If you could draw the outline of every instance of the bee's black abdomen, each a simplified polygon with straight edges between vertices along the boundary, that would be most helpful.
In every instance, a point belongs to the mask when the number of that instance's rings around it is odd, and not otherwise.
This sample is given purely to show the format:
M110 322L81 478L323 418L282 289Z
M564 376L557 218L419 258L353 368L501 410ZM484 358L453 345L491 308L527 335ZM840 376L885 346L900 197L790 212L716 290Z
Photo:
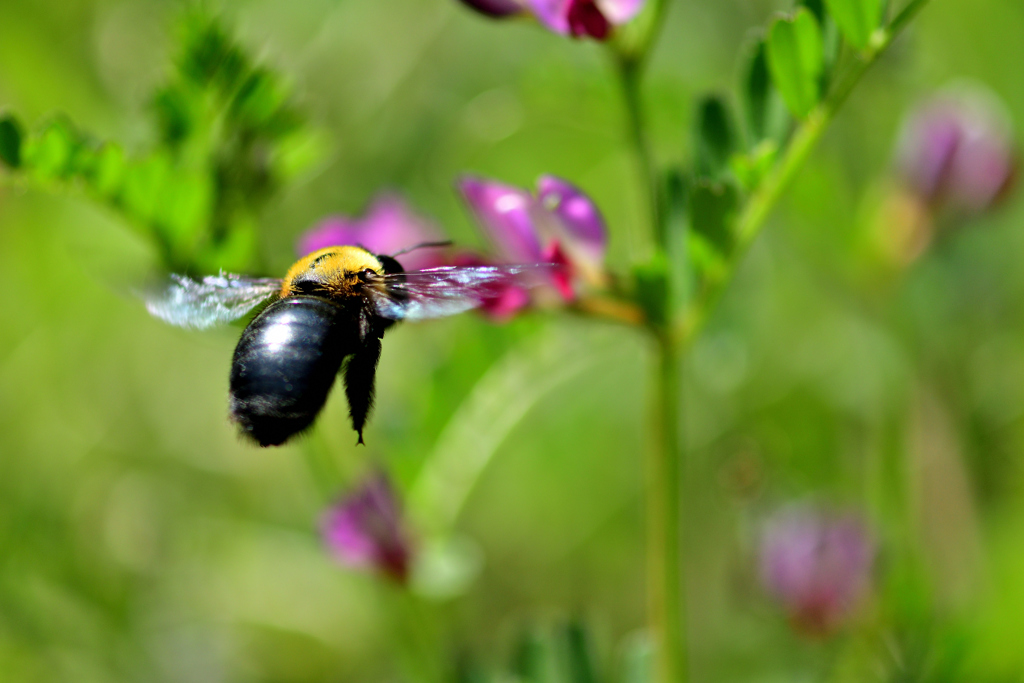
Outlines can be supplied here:
M240 426L244 435L249 436L262 446L279 445L295 434L309 427L324 404L345 356L353 352L351 322L341 307L325 299L311 296L293 296L275 302L258 315L244 331L235 350L230 379L230 410L232 420Z

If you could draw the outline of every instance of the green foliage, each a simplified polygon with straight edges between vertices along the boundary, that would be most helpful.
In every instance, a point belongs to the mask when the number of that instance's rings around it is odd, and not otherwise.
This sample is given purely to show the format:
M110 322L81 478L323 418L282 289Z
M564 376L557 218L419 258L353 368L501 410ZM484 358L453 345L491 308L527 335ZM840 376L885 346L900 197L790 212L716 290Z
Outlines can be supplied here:
M118 200L127 176L128 168L124 152L116 143L104 143L96 148L93 154L88 157L88 163L82 166L86 186L95 193L100 199L112 204Z
M730 160L738 146L733 117L725 100L718 96L708 96L700 102L698 109L696 132L696 155L695 162L696 172L699 176L709 178L719 178L728 170Z
M859 50L863 50L868 47L872 34L879 26L882 20L883 0L825 0L828 9L846 40L854 47Z
M778 156L779 149L774 140L764 140L747 154L734 156L731 162L731 170L742 188L748 191L753 191L761 182L774 165Z
M799 0L798 6L806 7L813 14L821 29L823 48L823 66L821 74L821 91L825 92L834 67L838 59L841 41L839 31L834 20L827 10L823 0Z
M37 134L29 137L24 144L24 167L37 179L44 182L68 179L81 167L83 140L70 122L61 117L46 123Z
M734 185L729 182L717 182L703 179L698 181L692 189L689 206L691 223L694 236L704 240L716 251L723 255L729 254L733 248L734 238L732 228L739 201L739 195Z
M784 103L771 78L768 63L766 41L758 38L749 49L740 86L740 100L742 107L748 148L753 148L766 139L781 141L788 130L790 119Z
M315 432L280 452L257 451L238 441L224 422L224 394L232 334L195 337L161 329L82 273L130 264L104 217L77 204L5 189L0 195L0 276L13 295L0 312L0 452L0 679L15 681L124 680L405 681L389 664L405 648L448 662L454 652L489 663L497 632L538 611L593 611L611 643L636 628L643 606L642 451L650 365L637 335L554 315L490 327L468 316L424 325L398 325L388 335L371 453L352 448L342 393L336 392ZM1021 501L1023 346L1020 202L925 254L894 283L857 280L849 240L876 199L859 200L863 187L885 183L862 175L890 152L892 135L913 95L964 66L947 48L951 37L990 48L972 56L971 71L995 85L1015 82L1011 40L1024 26L1012 3L938 3L912 46L928 73L878 71L843 111L844 125L828 133L829 154L814 155L779 208L777 227L748 259L686 363L688 503L695 511L686 558L699 641L692 668L706 681L1019 681L1024 526ZM359 201L387 179L466 242L469 225L446 189L451 174L467 165L513 182L550 168L591 188L613 226L630 225L640 214L616 126L621 109L596 60L577 59L543 33L475 22L464 30L423 20L431 3L353 1L328 17L267 2L244 19L251 35L272 35L277 49L321 19L325 32L296 62L347 152L283 217L298 222L339 209L338 202ZM273 114L282 81L242 77L261 69L217 31L199 55L177 68L152 98L152 146L99 141L59 118L31 126L0 117L1 181L74 189L117 211L188 264L250 263L256 245L274 238L244 195L219 205L217 149L250 169L225 181L276 190L323 152L322 133ZM874 593L865 622L826 641L804 642L778 610L767 609L752 568L761 512L794 496L858 506L879 453L894 471L926 475L906 488L916 496L907 518L884 505L871 517L884 537L877 573L890 576L900 553L928 552L927 572L957 571L963 556L983 554L981 595L954 583L937 596L903 584ZM315 444L348 474L377 456L409 482L442 451L481 481L454 524L479 548L486 564L470 592L452 602L407 605L399 590L333 564L315 534L319 489L301 464L303 450ZM674 169L665 182L666 243L685 242L690 263L669 245L670 263L654 261L635 275L647 311L663 316L679 265L704 282L739 261L734 215L787 155L792 121L769 70L765 42L760 42L735 102L744 144L715 179L698 180L694 169ZM79 81L66 101L96 119L125 102L95 85L97 65L78 54L117 3L37 1L46 18L0 6L4 96L23 111L60 99L60 63ZM525 679L645 683L654 680L649 639L602 652L551 629L539 633L519 666L465 667L465 683L511 683ZM648 104L679 102L678 111L651 106L653 158L674 159L660 135L680 141L679 64L698 50L720 51L717 31L660 43L646 83ZM504 95L528 113L499 144L461 125L470 103L497 75ZM941 392L954 433L945 437L933 416L909 425L906 395L925 384ZM716 3L673 3L675 17L709 16L730 35L743 35L745 14ZM520 354L523 325L572 337L571 353L554 353L548 336ZM548 395L542 383L602 344L609 350ZM39 61L11 36L40 34L56 36ZM615 233L612 266L628 268L631 240ZM823 79L828 72L828 20L808 1L823 30ZM26 166L26 145L31 141L46 174ZM480 396L478 409L457 408L464 394ZM211 239L217 206L226 235ZM1013 120L1023 120L1020 98L1008 100ZM977 516L949 503L961 494ZM928 452L910 452L919 431Z
M167 82L157 88L150 102L158 144L145 154L127 156L117 143L97 143L62 116L45 123L23 140L18 122L8 115L0 124L0 153L7 166L23 171L28 179L49 185L74 182L90 196L118 210L154 244L165 266L173 270L258 269L254 223L259 211L283 184L321 159L326 143L323 134L307 128L278 76L266 67L256 64L218 22L201 13L191 13L182 24L176 67Z
M774 82L791 112L800 119L806 117L818 102L821 92L821 78L824 68L824 47L821 29L812 12L805 8L799 8L792 18L779 18L772 25L769 32L767 51L769 69Z
M528 627L521 632L515 644L507 672L488 672L478 667L463 666L456 675L457 681L486 683L513 680L522 683L599 683L610 679L606 672L602 672L593 648L593 639L588 629L579 620L570 620L548 628Z
M0 118L0 161L12 169L17 169L21 163L21 149L23 134L21 123L13 115L7 114Z
M667 257L660 252L648 262L635 266L633 272L636 288L636 299L645 314L647 322L656 328L663 328L668 322L670 318L670 286L669 277L670 267Z

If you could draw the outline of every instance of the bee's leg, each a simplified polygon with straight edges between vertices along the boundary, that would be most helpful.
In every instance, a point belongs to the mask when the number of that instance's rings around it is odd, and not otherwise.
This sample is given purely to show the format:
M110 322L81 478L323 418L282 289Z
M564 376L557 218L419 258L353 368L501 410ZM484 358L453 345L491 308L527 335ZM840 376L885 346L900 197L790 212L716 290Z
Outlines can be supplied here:
M349 357L344 372L345 389L350 408L350 414L353 427L358 433L358 444L364 444L362 433L367 417L373 407L375 374L381 351L381 339L371 334L364 342L360 350Z

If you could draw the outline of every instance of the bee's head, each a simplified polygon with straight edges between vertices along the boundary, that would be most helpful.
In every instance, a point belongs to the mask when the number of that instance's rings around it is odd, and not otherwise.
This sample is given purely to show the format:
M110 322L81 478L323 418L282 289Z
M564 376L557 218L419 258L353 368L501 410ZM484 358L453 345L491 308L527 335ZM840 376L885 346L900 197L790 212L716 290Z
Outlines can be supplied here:
M290 268L283 281L281 296L321 293L329 295L342 296L349 294L356 294L361 286L376 277L382 276L386 270L380 259L361 247L351 246L337 246L322 249L312 253L301 259Z

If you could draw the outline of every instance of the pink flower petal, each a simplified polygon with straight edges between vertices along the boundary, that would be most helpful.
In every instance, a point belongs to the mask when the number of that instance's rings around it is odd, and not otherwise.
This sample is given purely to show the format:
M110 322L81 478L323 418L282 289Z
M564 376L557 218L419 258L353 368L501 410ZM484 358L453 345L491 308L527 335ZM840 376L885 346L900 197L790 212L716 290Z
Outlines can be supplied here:
M608 243L608 231L601 212L590 198L578 188L567 181L550 175L540 177L538 184L538 195L541 205L557 218L556 229L563 246L573 259L584 258L592 264L603 264Z
M507 283L499 284L491 284L481 298L480 312L495 322L506 322L531 304L531 297L526 288L516 285L514 280L510 279ZM457 256L453 261L455 266L472 266L493 265L490 261L474 253L465 253Z
M500 18L522 13L525 9L520 3L515 0L461 0L464 4L481 13L491 17Z
M990 207L998 201L1015 173L1016 157L1008 119L1001 102L987 90L975 87L962 87L942 94L924 103L908 118L903 130L898 153L899 168L908 187L930 206L946 206L970 213L977 213Z
M571 35L577 37L589 36L600 41L606 40L611 32L611 25L594 0L571 0L566 17L568 22Z
M375 200L360 223L364 236L363 246L375 254L391 255L422 243L442 240L441 235L432 223L412 213L405 201L397 195L385 194ZM426 248L412 251L397 258L406 270L416 270L444 265L444 253L435 248Z
M340 562L350 567L374 569L400 582L407 578L411 557L411 548L401 520L397 498L386 475L381 471L366 480L355 490L325 513L322 527L324 540Z
M510 263L535 263L541 259L541 247L534 222L535 201L528 192L516 187L473 177L465 177L459 183L459 189L470 208L497 247L501 258Z
M841 625L854 611L869 589L875 553L875 545L861 522L853 517L836 517L805 508L792 508L775 515L766 523L761 544L761 576L766 589L780 601L798 627L812 635L828 635Z
M624 24L634 18L643 8L647 0L596 0L596 3L603 14L611 24L616 25Z
M297 247L298 255L303 256L323 248L332 246L356 244L361 237L361 229L357 223L346 218L338 216L331 216L300 236Z
M525 4L539 21L550 30L561 35L568 35L570 30L568 18L569 5L574 0L525 0Z
M565 301L570 302L577 298L573 284L574 274L572 264L558 242L554 240L544 252L544 262L562 266L551 275L552 284Z
M301 256L329 246L352 245L360 246L376 254L391 255L421 243L438 241L442 239L438 230L428 221L414 214L400 196L393 194L384 194L375 199L363 217L355 219L338 216L328 218L300 237L296 248ZM415 270L444 265L446 260L443 252L436 249L427 248L402 255L398 259L406 270Z

